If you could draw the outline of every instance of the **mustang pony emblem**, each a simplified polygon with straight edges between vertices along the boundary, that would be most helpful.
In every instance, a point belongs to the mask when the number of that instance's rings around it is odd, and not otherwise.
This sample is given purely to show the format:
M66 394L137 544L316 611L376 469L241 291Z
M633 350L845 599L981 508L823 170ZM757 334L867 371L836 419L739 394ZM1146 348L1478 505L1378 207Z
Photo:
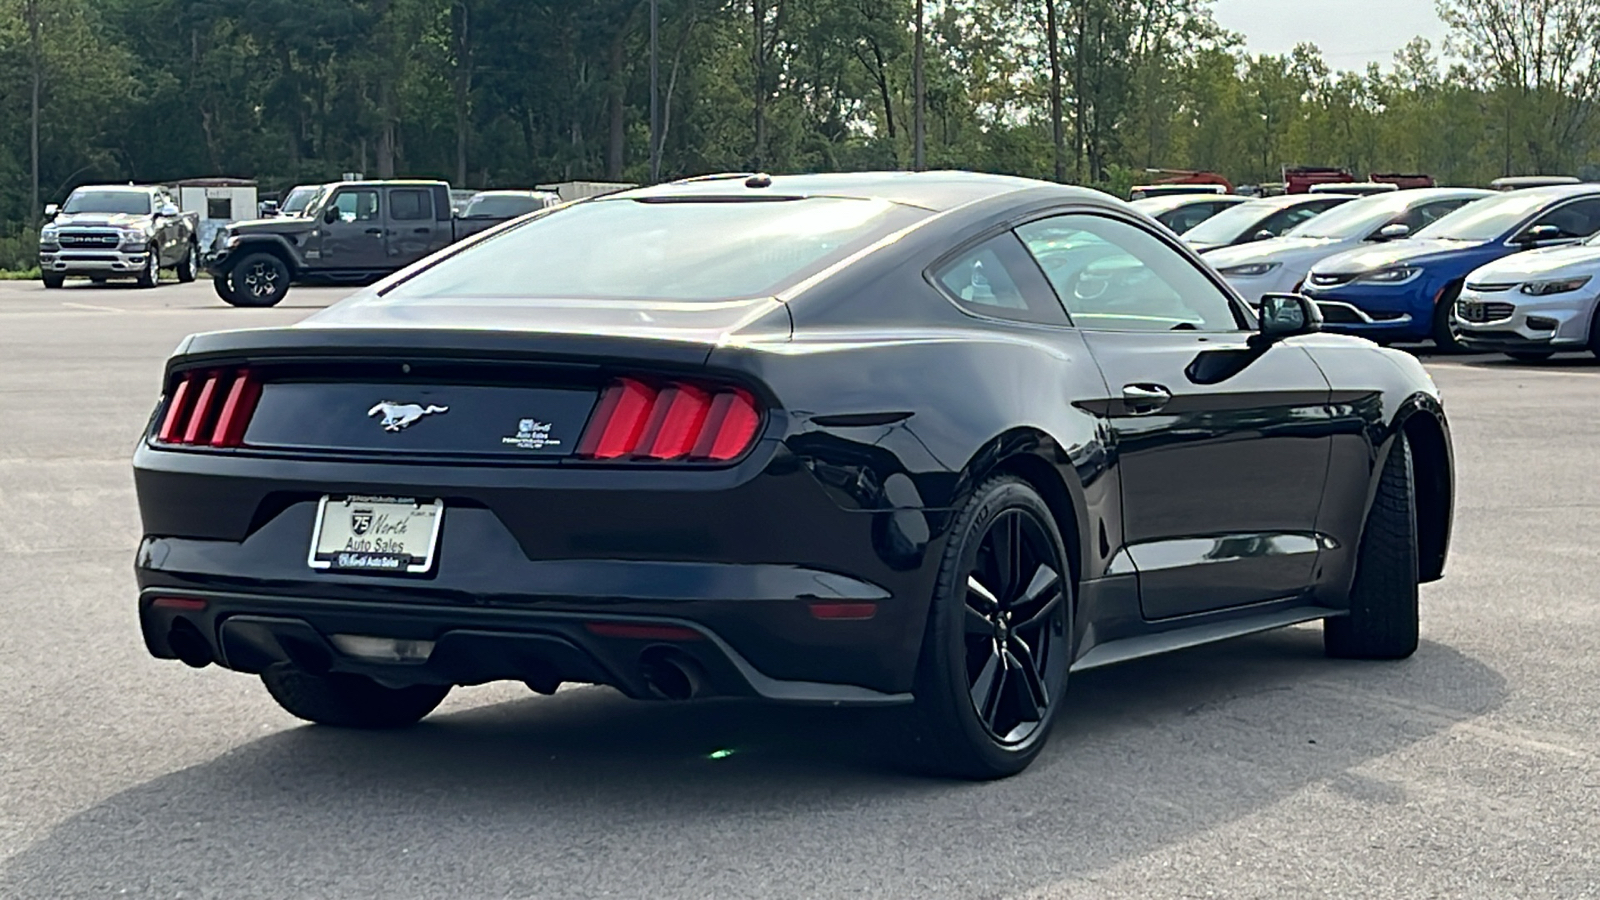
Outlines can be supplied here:
M434 405L424 406L416 403L402 404L391 401L383 401L374 406L367 414L370 417L382 414L383 418L381 424L386 432L399 432L427 415L447 413L449 407Z

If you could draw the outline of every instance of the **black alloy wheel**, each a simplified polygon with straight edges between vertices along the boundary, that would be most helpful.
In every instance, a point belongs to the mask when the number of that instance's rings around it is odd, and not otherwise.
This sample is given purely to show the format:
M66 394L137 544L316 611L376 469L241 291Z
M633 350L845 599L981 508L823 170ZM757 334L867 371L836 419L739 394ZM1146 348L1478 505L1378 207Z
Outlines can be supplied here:
M268 307L276 305L287 294L291 275L287 266L281 259L271 253L255 253L240 260L233 268L229 277L229 286L232 296L223 298L234 305L244 307Z
M1024 744L1045 720L1054 697L1045 679L1054 653L1063 636L1056 630L1062 618L1061 564L1041 523L1021 509L1009 509L993 521L981 542L976 565L966 578L965 621L966 679L973 708L990 737L1003 747Z
M1042 749L1065 691L1071 652L1072 586L1062 541L1049 508L1026 481L1003 475L980 486L957 517L945 552L914 694L922 722L923 760L938 773L973 779L990 779L1014 774L1027 767Z

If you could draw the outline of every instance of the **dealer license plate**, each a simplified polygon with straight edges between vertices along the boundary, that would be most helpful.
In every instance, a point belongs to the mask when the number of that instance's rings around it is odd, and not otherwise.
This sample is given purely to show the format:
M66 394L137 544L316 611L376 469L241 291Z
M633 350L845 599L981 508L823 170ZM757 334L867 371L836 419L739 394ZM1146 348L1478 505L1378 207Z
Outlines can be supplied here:
M355 496L340 497L323 496L318 507L308 563L312 568L337 571L420 574L431 570L443 516L443 501L421 501L410 498Z

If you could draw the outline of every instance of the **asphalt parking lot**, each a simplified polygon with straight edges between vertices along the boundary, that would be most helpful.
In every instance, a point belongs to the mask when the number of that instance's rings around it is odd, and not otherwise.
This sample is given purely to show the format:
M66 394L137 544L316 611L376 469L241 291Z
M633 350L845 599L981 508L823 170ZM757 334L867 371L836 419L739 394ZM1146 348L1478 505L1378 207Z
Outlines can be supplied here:
M886 764L884 721L848 711L772 710L733 702L674 707L631 702L604 688L572 688L546 699L513 684L459 690L416 730L386 734L348 734L304 726L278 709L253 678L149 659L137 633L131 560L139 532L128 461L152 405L164 356L190 331L289 324L345 292L298 288L279 309L225 308L205 283L148 290L0 284L0 898L877 897L1600 897L1600 546L1591 517L1600 512L1600 363L1581 355L1530 368L1489 356L1430 359L1453 423L1458 472L1456 540L1445 580L1423 588L1423 646L1412 660L1390 664L1327 661L1316 628L1299 628L1080 675L1050 747L1027 773L1002 783L975 785L917 779Z

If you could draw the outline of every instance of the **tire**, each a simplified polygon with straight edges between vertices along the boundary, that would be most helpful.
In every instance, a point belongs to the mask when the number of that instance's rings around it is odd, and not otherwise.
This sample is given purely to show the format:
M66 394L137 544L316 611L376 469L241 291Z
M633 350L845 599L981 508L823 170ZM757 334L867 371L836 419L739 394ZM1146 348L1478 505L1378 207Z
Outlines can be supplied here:
M1418 646L1418 561L1415 483L1409 443L1403 432L1396 437L1385 464L1359 546L1348 615L1324 620L1324 651L1331 657L1354 659L1402 659L1410 656Z
M1451 323L1451 315L1461 289L1460 285L1455 285L1446 290L1434 312L1430 335L1439 353L1463 353L1465 349L1458 339Z
M1549 359L1553 356L1553 351L1506 351L1504 354L1514 361L1525 363L1537 363L1545 361Z
M981 485L959 512L944 554L929 615L914 690L919 764L937 774L979 780L1011 776L1025 769L1044 747L1065 691L1071 652L1073 585L1060 533L1048 506L1025 481L1003 475Z
M185 284L192 283L197 280L199 273L200 250L197 242L191 240L185 255L176 268L178 281Z
M262 673L261 678L271 696L284 710L297 717L314 723L337 727L373 729L399 728L413 725L435 709L451 689L449 685L417 685L401 688L388 688L364 676L344 674L317 675L281 662Z
M91 276L89 280L94 286L104 286L108 281L108 279L102 276Z
M1600 357L1600 304L1598 304L1592 316L1587 345L1588 350L1597 357Z
M213 276L213 283L214 289L219 298L231 305L237 305L227 276L223 275Z
M152 246L147 249L147 261L144 268L137 277L137 285L141 288L153 288L158 286L160 282L159 272L160 268L158 248Z
M45 289L59 289L63 287L65 282L65 276L60 274L45 273L41 275L41 280Z
M234 305L242 307L271 307L280 302L289 290L291 275L287 265L278 256L268 253L255 253L244 257L235 264L228 273L228 286L232 297L223 298Z

